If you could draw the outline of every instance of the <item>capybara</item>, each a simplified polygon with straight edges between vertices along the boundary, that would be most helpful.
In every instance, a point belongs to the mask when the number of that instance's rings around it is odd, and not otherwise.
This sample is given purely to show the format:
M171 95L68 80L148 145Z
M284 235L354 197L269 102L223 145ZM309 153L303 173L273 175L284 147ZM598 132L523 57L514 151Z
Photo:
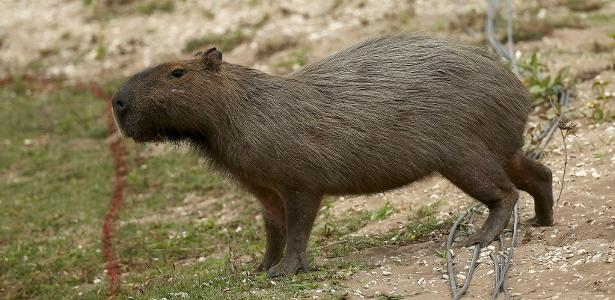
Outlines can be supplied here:
M401 187L433 173L438 173L489 208L489 215L480 229L468 238L466 244L488 245L506 226L518 194L516 188L526 191L535 199L535 225L553 224L551 173L547 167L526 157L521 150L523 133L531 105L528 90L495 56L482 49L443 39L413 35L388 35L367 40L307 66L286 76L275 76L247 67L223 61L221 52L214 48L196 54L192 57L158 65L135 74L116 92L112 100L115 119L122 134L139 142L183 142L208 159L216 169L229 175L257 198L262 206L267 240L265 255L259 268L272 276L287 275L309 270L306 250L309 236L323 196L374 193Z

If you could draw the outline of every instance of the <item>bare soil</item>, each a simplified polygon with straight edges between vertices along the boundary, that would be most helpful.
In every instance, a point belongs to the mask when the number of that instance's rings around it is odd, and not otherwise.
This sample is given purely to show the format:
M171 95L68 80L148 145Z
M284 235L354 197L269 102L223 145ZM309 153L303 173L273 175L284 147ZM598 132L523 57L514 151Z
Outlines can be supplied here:
M150 15L122 12L110 13L101 4L86 5L81 1L33 1L0 1L0 71L4 76L15 73L39 73L83 81L98 81L126 76L144 67L170 58L189 54L181 51L189 40L206 36L231 34L241 29L247 37L235 47L223 53L227 61L250 65L269 72L284 73L299 67L298 50L308 62L323 57L337 49L382 32L408 30L455 36L473 42L481 42L480 38L448 27L457 14L473 10L484 11L485 3L462 4L458 1L388 1L384 0L254 1L188 1L176 2L172 12L155 12ZM554 171L554 192L558 198L554 227L533 227L522 224L507 284L515 299L610 299L615 295L615 152L615 122L594 123L588 116L591 112L586 103L596 98L591 84L598 79L611 81L610 93L615 93L615 41L608 36L615 28L612 23L591 23L586 28L559 28L538 40L516 43L515 47L525 55L538 50L544 63L554 70L570 65L571 79L576 81L569 118L580 126L577 135L567 137L568 170L562 180L565 153L562 139L556 136L546 150L543 162ZM351 274L343 284L347 289L347 298L356 299L395 295L415 299L442 299L451 298L445 276L445 260L439 255L443 250L443 236L433 240L401 247L377 247L363 250L349 258L369 262L370 269ZM352 235L371 235L397 228L420 206L438 202L435 214L443 218L461 212L475 202L446 180L434 176L402 189L375 195L337 199L333 202L332 213L337 216L378 208L388 200L396 211L384 220L371 222ZM167 213L127 222L147 222L151 219L195 217L211 212L209 208L216 199L204 199L195 195L185 199L183 206L169 208ZM488 298L492 292L494 277L490 260L486 259L480 264L466 298ZM523 192L519 203L522 223L533 216L533 199ZM457 271L468 272L464 268L471 249L456 249ZM229 205L216 210L220 223L238 217ZM605 1L600 13L607 15L615 14L615 1ZM143 155L154 155L168 150L164 146L146 148ZM90 140L75 141L75 147L92 147ZM312 296L325 299L329 291L316 290ZM530 3L515 1L517 9ZM589 18L587 13L568 12ZM547 3L547 19L552 10Z

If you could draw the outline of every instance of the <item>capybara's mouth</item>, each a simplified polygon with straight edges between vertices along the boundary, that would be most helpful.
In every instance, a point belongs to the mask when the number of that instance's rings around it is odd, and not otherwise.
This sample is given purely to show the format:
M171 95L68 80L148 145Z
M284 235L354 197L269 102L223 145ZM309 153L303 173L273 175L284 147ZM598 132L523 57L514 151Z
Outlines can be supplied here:
M199 141L202 143L207 141L207 136L204 134L190 131L186 131L178 130L174 128L160 128L156 129L151 129L139 131L132 131L128 130L124 132L125 136L132 139L137 143L156 142L178 142L190 140L194 140Z
M114 117L117 128L119 132L123 137L133 139L136 143L155 142L161 142L165 140L164 136L165 130L159 130L152 128L142 126L142 121L135 120L134 116L130 116L126 115L120 116L114 111Z
M127 119L121 120L114 114L115 119L116 127L118 131L123 137L132 139L136 142L141 143L149 142L162 141L162 135L154 130L137 130L138 126L135 126L135 122L129 122Z

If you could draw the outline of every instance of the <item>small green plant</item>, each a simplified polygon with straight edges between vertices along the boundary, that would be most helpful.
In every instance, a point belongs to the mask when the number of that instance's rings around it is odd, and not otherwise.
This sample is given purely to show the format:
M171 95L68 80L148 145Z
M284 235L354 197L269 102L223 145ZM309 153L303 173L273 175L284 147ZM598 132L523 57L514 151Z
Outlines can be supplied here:
M218 35L210 35L199 38L192 39L188 41L184 47L183 52L186 53L190 53L203 48L211 46L220 48L223 51L230 51L244 42L248 39L248 35L241 29L238 29L230 33Z
M107 48L103 45L99 45L97 48L96 53L96 58L97 60L101 60L105 58L107 52Z
M592 84L592 88L597 95L595 100L589 102L588 105L591 110L592 108L591 118L596 122L602 121L604 119L609 119L613 116L609 109L606 107L609 101L613 98L613 94L609 93L607 90L609 85L608 81L601 80L597 80Z
M523 82L526 84L533 99L533 106L550 105L551 101L557 98L558 90L566 86L566 82L570 68L567 66L559 70L554 74L552 74L549 68L544 64L539 62L538 55L535 51L528 59L524 60L520 63L520 70Z
M433 213L433 207L431 206L426 205L421 207L417 210L417 216L420 218L425 218L431 216Z
M303 50L298 50L294 51L289 54L290 58L287 60L277 64L277 68L278 67L294 70L299 68L307 64L308 60L308 55L309 51L306 49L301 49Z
M384 205L380 208L372 212L370 218L372 220L382 220L389 216L395 212L395 208L393 207L389 201L386 201Z
M16 95L21 96L21 95L25 95L26 93L27 88L26 87L22 77L20 74L14 74L12 75L13 83L13 89Z
M324 224L322 234L325 237L332 237L337 230L335 227L335 225L331 223L332 216L331 211L332 204L330 199L325 199L322 206L321 211L322 218L324 219Z
M65 31L61 34L60 39L65 40L66 40L70 39L72 35L70 31Z
M169 0L164 0L166 1L148 1L139 3L136 8L137 12L141 14L149 15L159 11L160 12L169 12L173 11L174 7L174 6L173 2Z
M203 9L202 12L203 17L208 18L206 19L211 19L215 18L215 16L214 12L211 12L213 11L207 9Z
M587 12L591 11L598 10L604 6L605 2L600 0L564 0L559 4L561 4L567 7L571 10L577 12Z

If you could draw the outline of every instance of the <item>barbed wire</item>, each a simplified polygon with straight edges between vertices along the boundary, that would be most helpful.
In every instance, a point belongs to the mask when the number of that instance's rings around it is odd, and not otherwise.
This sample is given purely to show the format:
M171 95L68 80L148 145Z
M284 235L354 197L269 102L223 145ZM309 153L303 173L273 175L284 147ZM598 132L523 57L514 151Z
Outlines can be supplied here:
M488 253L493 263L494 269L494 291L491 298L495 300L503 292L505 299L510 299L510 295L506 285L506 275L512 261L514 249L517 241L519 217L518 206L519 193L518 192L512 215L513 221L512 236L508 247L504 246L503 234L499 234L498 241L499 248L497 252L482 248L478 245L473 245L473 252L468 271L463 284L458 288L454 266L452 246L460 226L472 223L473 216L485 208L480 202L472 206L459 216L451 228L446 244L448 280L453 299L460 299L467 291L482 253ZM512 71L517 77L521 79L518 59L513 47L513 5L512 0L507 0L507 47L501 44L496 37L495 10L500 5L500 0L487 0L487 10L485 28L485 35L490 44L500 56L510 62ZM540 158L545 148L564 119L564 113L560 110L535 137L539 142L534 145L530 144L526 150L526 155L530 158L535 160ZM555 86L557 101L553 108L567 107L571 98L569 92L564 86Z

